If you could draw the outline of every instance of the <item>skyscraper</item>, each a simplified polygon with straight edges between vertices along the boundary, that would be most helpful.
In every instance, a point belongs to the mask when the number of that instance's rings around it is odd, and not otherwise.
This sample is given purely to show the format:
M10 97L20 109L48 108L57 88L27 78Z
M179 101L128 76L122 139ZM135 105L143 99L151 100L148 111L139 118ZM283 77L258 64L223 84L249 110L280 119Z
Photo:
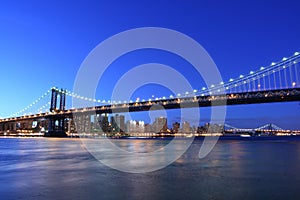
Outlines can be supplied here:
M125 119L124 115L122 115L116 114L116 115L111 117L111 131L114 132L124 132L125 130Z
M166 132L168 128L167 127L167 118L163 117L158 117L160 118L156 118L155 121L152 126L152 131L156 133L161 132Z
M184 123L183 121L182 128L182 132L185 133L190 133L191 131L190 123L186 121Z

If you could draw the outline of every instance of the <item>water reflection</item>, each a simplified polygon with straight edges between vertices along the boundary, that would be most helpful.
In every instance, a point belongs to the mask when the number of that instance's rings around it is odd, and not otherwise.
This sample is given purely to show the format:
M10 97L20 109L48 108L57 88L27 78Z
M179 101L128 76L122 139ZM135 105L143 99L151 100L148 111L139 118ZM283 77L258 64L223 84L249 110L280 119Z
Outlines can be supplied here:
M300 165L300 140L274 141L238 141L234 140L224 141L219 141L211 153L203 159L198 158L199 147L203 144L201 140L195 140L186 153L166 168L151 173L137 174L125 173L109 168L96 160L85 148L79 139L23 138L0 138L0 185L1 199L122 199L259 199L298 199L300 195L299 189L300 179L298 172ZM142 140L114 140L121 148L138 152L154 151L164 146L168 141L160 140ZM109 157L112 155L108 153L107 159L118 159ZM132 166L138 163L132 162Z

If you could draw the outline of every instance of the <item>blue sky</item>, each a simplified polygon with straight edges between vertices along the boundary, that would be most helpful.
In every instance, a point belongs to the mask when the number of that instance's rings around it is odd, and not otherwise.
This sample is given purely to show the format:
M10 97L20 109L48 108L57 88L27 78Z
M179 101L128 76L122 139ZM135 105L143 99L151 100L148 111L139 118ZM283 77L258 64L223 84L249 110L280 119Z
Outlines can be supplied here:
M76 74L83 60L94 47L102 41L115 34L133 28L152 26L173 29L181 32L193 38L203 46L214 60L224 80L237 77L241 74L246 74L263 66L267 66L273 61L277 61L300 50L300 24L299 1L175 1L75 1L29 1L0 1L0 56L1 82L0 116L6 116L16 112L25 107L50 88L54 86L72 89ZM246 127L254 127L272 122L284 128L300 128L299 118L300 114L299 102L287 103L228 107L227 114L227 122L232 125ZM156 51L146 51L141 53L137 52L125 58L121 58L115 62L110 72L106 74L107 88L121 75L118 64L129 68L135 65L155 61L169 64L180 70L178 58ZM203 121L209 117L209 109L203 109ZM99 98L106 98L106 92L100 92L95 95ZM140 95L148 95L146 86ZM193 71L187 71L187 76L193 77ZM166 90L161 90L159 95L163 94ZM174 114L172 120L176 120L176 114Z

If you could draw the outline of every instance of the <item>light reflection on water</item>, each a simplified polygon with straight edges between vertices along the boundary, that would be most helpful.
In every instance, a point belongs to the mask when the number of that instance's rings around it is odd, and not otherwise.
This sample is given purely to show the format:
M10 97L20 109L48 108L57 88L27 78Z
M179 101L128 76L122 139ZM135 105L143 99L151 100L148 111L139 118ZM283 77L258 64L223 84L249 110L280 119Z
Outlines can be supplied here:
M144 174L133 174L121 172L111 169L97 161L93 156L86 151L84 146L79 139L35 138L0 138L0 189L1 199L300 199L300 177L298 173L300 166L300 139L252 141L230 140L219 141L211 153L206 158L199 160L198 155L202 140L195 140L188 151L172 164L161 170ZM138 140L114 140L113 142L125 150L137 152L150 152L164 147L170 140Z

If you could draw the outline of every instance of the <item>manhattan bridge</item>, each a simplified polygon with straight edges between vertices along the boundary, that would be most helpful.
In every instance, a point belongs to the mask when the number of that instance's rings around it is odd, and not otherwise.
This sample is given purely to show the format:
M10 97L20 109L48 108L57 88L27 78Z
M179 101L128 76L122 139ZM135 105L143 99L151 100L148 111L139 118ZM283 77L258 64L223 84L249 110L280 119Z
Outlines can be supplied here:
M90 97L86 97L68 90L53 87L23 109L11 115L4 118L0 118L0 135L15 135L44 132L48 136L64 136L73 132L92 132L92 124L98 116L103 114L129 112L149 111L156 104L158 109L173 109L197 107L221 106L224 105L241 105L266 103L300 101L300 88L299 71L300 53L296 52L293 56L287 58L285 57L279 62L273 62L270 66L261 68L226 82L217 83L180 94L165 97L132 101L110 101L95 99ZM93 103L95 106L78 108L66 108L67 97L74 98ZM224 90L223 94L219 93ZM233 130L232 126L228 125ZM281 128L277 127L278 131Z

